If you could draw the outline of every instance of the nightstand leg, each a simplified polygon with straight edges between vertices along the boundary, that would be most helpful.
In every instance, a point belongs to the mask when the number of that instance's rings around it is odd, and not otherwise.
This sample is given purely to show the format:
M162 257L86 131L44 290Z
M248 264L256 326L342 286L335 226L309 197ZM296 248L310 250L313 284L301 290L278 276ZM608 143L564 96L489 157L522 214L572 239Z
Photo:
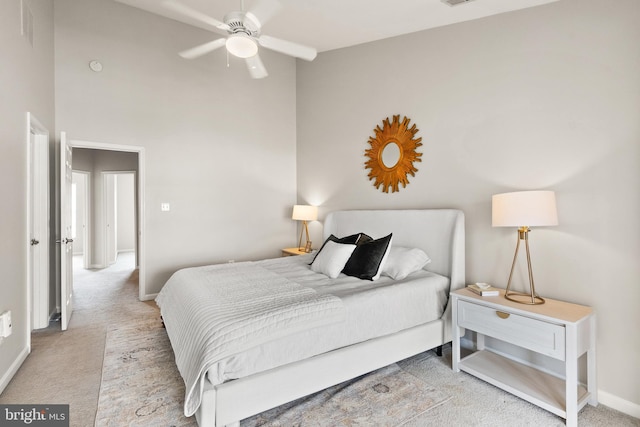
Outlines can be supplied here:
M460 359L460 337L461 339L460 328L458 327L457 316L457 307L458 299L454 296L451 301L453 330L452 333L452 370L455 372L461 372L458 366Z
M485 349L485 335L478 333L476 333L476 347L478 351L481 351Z
M565 374L566 398L566 425L570 427L577 427L577 386L578 382L577 373L577 350L576 346L577 340L577 331L575 325L567 325L566 330Z
M597 388L596 369L596 315L592 315L589 322L589 348L587 351L587 389L590 395L588 402L591 406L597 406L598 404Z

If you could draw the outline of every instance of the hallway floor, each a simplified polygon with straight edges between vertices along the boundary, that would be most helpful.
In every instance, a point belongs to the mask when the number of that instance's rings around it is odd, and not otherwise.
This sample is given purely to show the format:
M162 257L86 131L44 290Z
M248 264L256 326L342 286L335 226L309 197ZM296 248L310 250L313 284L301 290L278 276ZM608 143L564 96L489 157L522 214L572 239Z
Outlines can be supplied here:
M93 426L95 418L101 380L106 333L109 324L117 321L119 308L113 303L122 297L133 300L138 298L138 276L135 267L135 253L120 253L116 263L106 269L83 270L81 257L74 257L74 311L67 331L61 331L59 320L51 322L48 328L33 331L30 354L0 397L0 403L33 404L72 404L70 408L71 426ZM150 304L155 308L155 303L151 301L143 304Z

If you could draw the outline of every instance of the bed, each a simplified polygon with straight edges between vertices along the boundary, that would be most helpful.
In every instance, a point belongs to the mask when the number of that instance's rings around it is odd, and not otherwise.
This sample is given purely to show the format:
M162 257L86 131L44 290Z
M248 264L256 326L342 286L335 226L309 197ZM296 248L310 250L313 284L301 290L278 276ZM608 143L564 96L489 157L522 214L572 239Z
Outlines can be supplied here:
M191 268L175 272L156 298L176 357L176 363L186 384L185 415L195 415L200 426L238 426L240 420L441 345L451 340L451 308L449 302L449 292L465 286L465 241L463 212L453 209L429 209L425 210L366 210L336 211L327 215L323 231L325 242L319 253L267 260ZM334 266L316 268L331 250L343 251L355 249L340 239L363 234L379 246L386 241L383 266L373 280L333 273ZM382 270L391 269L400 250L428 254L428 263L407 275ZM341 256L353 259L356 252ZM332 254L332 263L338 255Z

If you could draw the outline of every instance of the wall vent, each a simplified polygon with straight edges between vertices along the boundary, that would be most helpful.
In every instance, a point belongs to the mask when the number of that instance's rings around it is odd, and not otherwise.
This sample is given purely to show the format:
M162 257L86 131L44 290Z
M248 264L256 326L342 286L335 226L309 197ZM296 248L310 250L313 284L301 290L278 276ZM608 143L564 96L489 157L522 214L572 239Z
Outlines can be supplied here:
M444 3L449 5L450 6L455 6L473 1L474 0L442 0Z

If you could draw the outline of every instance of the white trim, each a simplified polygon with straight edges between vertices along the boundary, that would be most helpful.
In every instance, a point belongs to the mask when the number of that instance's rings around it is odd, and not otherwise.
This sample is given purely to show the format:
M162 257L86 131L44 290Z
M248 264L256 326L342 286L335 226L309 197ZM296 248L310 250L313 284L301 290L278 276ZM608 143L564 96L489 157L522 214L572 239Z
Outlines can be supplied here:
M158 293L155 293L151 294L146 294L139 297L140 300L142 301L146 301L155 300L156 296L157 298Z
M5 374L0 379L0 395L4 390L30 353L30 345L23 348L19 354L13 362Z
M626 400L607 392L598 389L598 402L606 406L619 411L636 418L640 418L640 405Z

